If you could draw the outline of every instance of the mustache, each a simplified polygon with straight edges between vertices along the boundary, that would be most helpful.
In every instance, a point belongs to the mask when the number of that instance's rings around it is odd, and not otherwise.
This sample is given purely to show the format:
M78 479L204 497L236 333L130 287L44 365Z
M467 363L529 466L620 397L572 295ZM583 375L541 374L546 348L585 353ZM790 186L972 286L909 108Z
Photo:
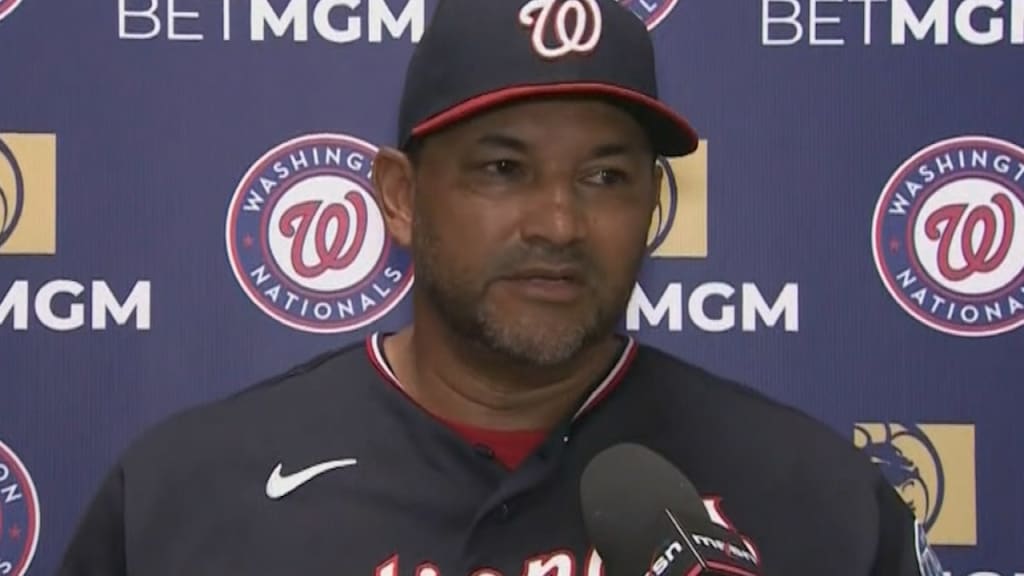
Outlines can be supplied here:
M597 274L597 266L587 252L578 246L558 246L547 244L534 244L530 245L521 245L502 252L491 260L488 271L488 277L495 279L512 276L524 270L539 268L570 271L584 281L589 282L594 280Z

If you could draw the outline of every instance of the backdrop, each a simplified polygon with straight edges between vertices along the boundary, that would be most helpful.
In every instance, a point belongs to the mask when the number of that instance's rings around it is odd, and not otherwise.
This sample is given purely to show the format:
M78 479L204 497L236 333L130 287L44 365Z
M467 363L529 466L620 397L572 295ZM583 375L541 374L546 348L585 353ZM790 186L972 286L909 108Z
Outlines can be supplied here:
M392 144L403 68L433 8L432 0L0 0L0 575L50 575L99 479L133 437L173 412L229 394L328 349L357 341L371 331L396 329L408 319L409 259L386 241L373 204L365 235L341 271L324 265L340 248L316 228L345 222L348 190L365 194L370 161L377 146ZM651 234L651 254L622 325L636 337L805 409L872 454L924 522L948 573L955 576L1024 574L1024 471L1019 424L1024 313L1024 0L623 0L654 31L663 98L690 117L704 139L699 154L664 164L671 172ZM281 212L305 202L319 207L304 228L281 233ZM292 250L302 251L304 266L290 265Z

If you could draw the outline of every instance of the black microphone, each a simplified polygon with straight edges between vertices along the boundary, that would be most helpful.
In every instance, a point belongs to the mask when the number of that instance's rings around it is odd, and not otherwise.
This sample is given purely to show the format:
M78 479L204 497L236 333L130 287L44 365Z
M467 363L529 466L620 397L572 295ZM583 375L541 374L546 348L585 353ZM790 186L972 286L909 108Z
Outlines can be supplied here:
M690 481L667 460L646 447L636 444L623 443L604 450L590 461L583 472L580 483L580 495L586 533L602 560L607 576L758 576L760 569L756 552L737 534L713 523L697 491Z

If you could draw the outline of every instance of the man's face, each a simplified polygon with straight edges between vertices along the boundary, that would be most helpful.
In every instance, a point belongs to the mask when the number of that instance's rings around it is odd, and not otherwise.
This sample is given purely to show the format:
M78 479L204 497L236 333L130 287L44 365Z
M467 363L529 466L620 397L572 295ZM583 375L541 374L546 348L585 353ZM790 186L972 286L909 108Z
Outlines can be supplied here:
M552 365L568 360L584 346L607 335L614 327L628 301L643 255L661 178L645 135L634 119L618 108L599 101L548 100L523 103L482 115L426 140L416 167L412 238L417 284L436 314L456 332L514 360L533 365Z

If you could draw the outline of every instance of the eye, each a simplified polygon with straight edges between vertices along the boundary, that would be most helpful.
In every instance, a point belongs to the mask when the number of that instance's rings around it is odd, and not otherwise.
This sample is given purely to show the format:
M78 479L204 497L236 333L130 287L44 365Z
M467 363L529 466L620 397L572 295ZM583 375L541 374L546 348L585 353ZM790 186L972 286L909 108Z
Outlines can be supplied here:
M599 169L587 176L585 180L589 183L602 186L611 186L623 183L629 180L628 175L625 171L618 169Z
M505 159L486 162L483 167L486 172L498 175L514 175L521 171L522 167L520 163L513 160Z

